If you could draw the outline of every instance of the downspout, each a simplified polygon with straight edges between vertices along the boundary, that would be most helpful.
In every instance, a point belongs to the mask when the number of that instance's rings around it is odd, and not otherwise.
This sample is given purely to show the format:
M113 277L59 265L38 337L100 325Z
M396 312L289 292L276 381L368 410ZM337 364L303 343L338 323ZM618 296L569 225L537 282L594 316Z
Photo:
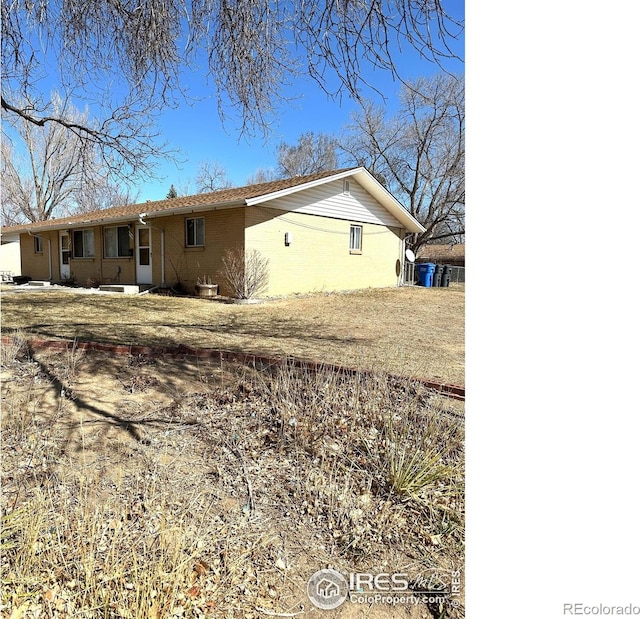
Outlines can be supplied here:
M164 287L166 286L165 273L165 232L164 228L160 228L161 236L161 276L162 286Z
M39 239L47 240L48 244L48 258L49 274L48 281L52 281L52 259L51 246L51 242L50 238L46 238L41 235L35 234L34 235L31 231L27 231L30 236L35 238L36 237L41 238Z
M407 232L405 228L399 228L399 241L400 253L399 257L400 267L400 272L398 275L398 287L402 287L405 283L406 263L406 238Z

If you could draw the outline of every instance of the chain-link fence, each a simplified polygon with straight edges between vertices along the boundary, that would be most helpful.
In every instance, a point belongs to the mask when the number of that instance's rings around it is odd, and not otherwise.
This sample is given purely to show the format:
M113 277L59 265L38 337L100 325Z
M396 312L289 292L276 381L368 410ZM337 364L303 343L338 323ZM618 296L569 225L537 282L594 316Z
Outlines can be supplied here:
M465 283L465 267L457 266L451 266L451 272L450 283Z

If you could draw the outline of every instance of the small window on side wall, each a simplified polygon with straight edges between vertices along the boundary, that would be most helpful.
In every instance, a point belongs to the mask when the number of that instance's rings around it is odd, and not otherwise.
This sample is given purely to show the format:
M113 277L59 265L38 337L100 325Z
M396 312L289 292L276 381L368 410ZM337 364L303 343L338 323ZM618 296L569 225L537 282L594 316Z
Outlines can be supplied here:
M185 220L186 232L186 247L201 247L205 245L204 222L204 217L199 217L195 218L188 218Z
M34 239L34 252L37 254L42 254L43 252L43 241L42 237L35 236Z
M350 253L356 254L360 254L362 251L362 225L350 225L350 234L349 247Z

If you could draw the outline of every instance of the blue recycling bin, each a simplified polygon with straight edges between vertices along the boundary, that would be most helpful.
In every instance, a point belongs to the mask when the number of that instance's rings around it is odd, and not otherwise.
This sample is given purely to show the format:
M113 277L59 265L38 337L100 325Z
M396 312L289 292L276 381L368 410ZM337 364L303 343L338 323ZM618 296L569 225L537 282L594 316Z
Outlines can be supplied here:
M434 279L437 266L435 263L427 263L428 271L427 277L429 282L428 286L432 287L433 285L433 281Z
M420 264L416 264L417 275L418 283L423 286L427 286L427 265L423 263L418 263Z
M418 275L418 280L421 285L427 287L432 287L433 274L435 270L435 264L431 263L420 263L416 264Z

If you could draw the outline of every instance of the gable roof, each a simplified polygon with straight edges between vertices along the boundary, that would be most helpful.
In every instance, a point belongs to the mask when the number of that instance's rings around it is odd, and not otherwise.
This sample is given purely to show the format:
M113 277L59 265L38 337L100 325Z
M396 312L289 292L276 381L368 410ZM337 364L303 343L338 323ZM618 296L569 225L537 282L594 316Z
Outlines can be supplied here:
M410 232L425 232L422 226L365 168L359 167L319 173L235 188L218 190L214 192L110 208L61 218L2 228L2 234L29 232L41 232L67 228L71 226L100 225L134 219L204 211L214 209L230 208L256 205L322 184L348 177L353 177L372 195Z

